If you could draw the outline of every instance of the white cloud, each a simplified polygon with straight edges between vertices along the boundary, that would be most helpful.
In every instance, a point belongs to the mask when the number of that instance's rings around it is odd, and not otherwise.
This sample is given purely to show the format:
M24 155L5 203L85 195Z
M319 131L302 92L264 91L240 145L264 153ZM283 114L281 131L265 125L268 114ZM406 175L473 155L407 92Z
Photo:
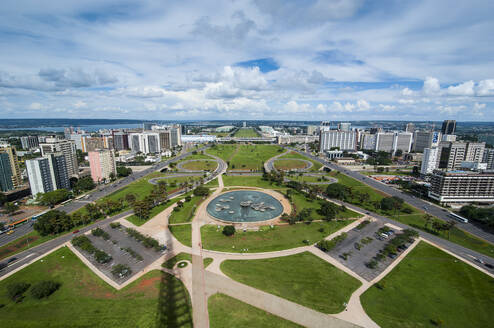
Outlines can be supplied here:
M490 79L486 80L483 80L478 83L477 91L477 95L482 96L494 96L494 79Z
M396 106L392 105L379 104L379 107L384 111L392 111L396 109Z
M370 109L370 104L365 100L358 100L357 105L358 109L362 111L366 111Z
M412 96L416 93L407 87L403 89L402 88L401 94L404 96Z
M476 84L472 81L469 81L462 83L455 86L449 86L447 90L448 94L452 95L463 96L472 96L475 94L474 89L474 85Z
M431 77L427 77L424 82L423 86L423 90L425 94L430 95L438 95L440 92L440 87L439 80L436 78Z
M83 108L87 107L87 103L81 100L77 101L75 104L74 102L74 107L77 108Z

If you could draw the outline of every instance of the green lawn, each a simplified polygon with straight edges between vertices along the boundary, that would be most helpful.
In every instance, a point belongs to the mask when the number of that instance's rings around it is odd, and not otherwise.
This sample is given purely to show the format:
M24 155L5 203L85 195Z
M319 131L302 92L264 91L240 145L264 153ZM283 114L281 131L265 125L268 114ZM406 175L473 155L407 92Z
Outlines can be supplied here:
M321 207L324 202L323 200L315 199L317 200L312 200L306 197L302 194L292 190L291 199L292 197L292 205L295 211L299 212L302 209L312 209L311 214L311 218L315 220L320 220L325 218L317 212ZM353 218L359 218L363 216L347 208L346 210L338 213L336 217L340 219Z
M216 144L206 150L207 153L214 155L224 160L225 161L229 161L230 159L234 154L237 150L238 145L233 144L217 145Z
M359 281L325 261L309 252L282 257L256 260L227 260L221 263L221 270L231 278L245 284L324 313L338 313L344 309L343 303L348 301L352 293L361 285Z
M310 171L318 171L322 166L322 164L307 157L296 152L293 151L289 153L280 157L281 158L287 158L300 159L307 160L313 163L313 165Z
M186 223L191 221L193 217L195 210L200 203L203 199L202 197L194 196L193 196L189 202L185 202L184 201L182 209L181 207L178 212L174 210L173 209L172 213L169 218L169 223L171 224L182 223Z
M293 174L291 175L286 175L286 176L288 179L300 182L307 182L314 183L318 182L322 183L331 181L329 179L328 177L326 181L324 178L326 176L320 175L322 176L310 176L302 175L304 176L299 176L299 174Z
M246 186L264 188L273 189L286 188L272 184L268 181L262 180L262 176L237 176L233 175L229 176L227 175L223 175L223 182L225 187L230 186Z
M205 184L204 185L204 186L209 187L217 187L219 186L218 179L219 178L216 178L212 180Z
M280 154L284 150L281 147L273 145L240 145L238 150L229 161L229 170L263 170L263 163L273 156Z
M442 327L494 327L494 297L494 279L434 247L422 242L379 283L385 288L370 287L361 297L362 305L371 318L383 327L434 327L430 320L439 320L443 322Z
M170 225L168 226L170 231L175 237L178 241L180 241L183 245L191 247L192 243L191 242L192 235L191 237L191 224L183 224L179 225Z
M210 326L213 328L229 328L233 327L238 328L249 328L253 327L262 328L293 328L302 327L290 321L281 318L224 294L218 293L209 297L208 302L208 307Z
M213 171L217 168L218 164L216 161L212 160L201 160L197 161L194 161L186 163L181 165L181 168L188 170L201 171Z
M240 128L235 132L233 137L240 138L248 138L259 137L259 135L255 130L254 128Z
M281 170L305 169L307 165L307 163L298 159L284 159L278 160L278 159L274 161L274 165L276 169Z
M309 245L315 243L332 233L339 230L353 221L347 220L344 221L320 222L313 222L310 224L300 223L293 225L282 225L270 227L271 226L262 226L259 231L248 231L244 232L239 230L232 236L228 237L223 234L221 228L218 230L216 225L205 225L201 227L201 238L204 249L228 252L242 252L251 253L276 251L304 246L308 245L302 241L307 240ZM323 228L323 231L318 231Z
M372 203L374 201L379 201L386 195L358 181L343 174L338 174L333 171L331 175L337 178L338 182L348 186L360 192L365 192L369 194L370 198L368 202L362 202L358 199L351 199L349 202L365 209L370 210L389 217L395 220L412 226L421 230L427 230L425 227L424 212L409 205L404 205L412 210L412 214L402 214L396 215L392 212L388 212L376 209ZM494 257L494 245L476 237L466 232L455 227L450 232L449 240L470 249L474 250L492 257ZM448 240L448 233L443 231L438 236ZM445 222L437 218L436 218L434 219L443 222Z
M38 261L0 282L0 304L6 304L0 310L2 327L113 327L155 327L163 312L170 314L168 318L177 320L168 323L181 322L186 323L192 317L185 312L190 311L190 306L177 310L172 307L177 305L162 301L162 296L166 290L166 286L175 286L174 294L177 303L183 303L183 298L188 299L187 291L180 281L171 276L155 270L148 273L120 291L115 290L98 277L81 262L68 248L64 247L43 258L43 262ZM38 301L32 297L29 290L25 293L25 297L21 303L16 304L6 297L6 286L14 282L26 282L32 284L45 280L53 280L61 283L60 289L47 298ZM170 283L164 285L165 280ZM182 294L182 299L177 294Z

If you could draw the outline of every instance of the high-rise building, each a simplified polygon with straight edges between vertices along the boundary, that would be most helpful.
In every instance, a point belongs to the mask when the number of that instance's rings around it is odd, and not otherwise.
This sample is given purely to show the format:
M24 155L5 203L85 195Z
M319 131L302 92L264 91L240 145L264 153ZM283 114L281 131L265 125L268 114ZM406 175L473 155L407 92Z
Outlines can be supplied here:
M153 126L157 125L154 123L143 123L143 129L144 131L151 130L152 130Z
M129 144L129 138L128 133L124 132L118 132L112 131L114 148L117 151L122 150L126 150L130 149Z
M154 153L160 153L160 136L158 132L145 132L143 133L134 133L130 134L131 149L133 153L141 152L145 154Z
M338 129L339 131L343 131L347 132L350 131L351 127L351 123L343 123L343 122L338 124Z
M461 169L461 163L465 161L468 162L474 162L478 163L482 162L485 145L485 143L480 143L448 142L440 142L439 151L439 168L450 170L457 170Z
M415 131L414 134L413 147L413 151L416 152L423 152L425 148L433 148L438 146L440 141L441 141L441 134L440 132L428 131Z
M0 153L0 191L5 192L9 191L14 189L13 184L12 177L12 173L11 166L8 154L6 153Z
M24 136L20 138L22 147L24 149L30 149L37 148L39 145L38 137L36 136Z
M317 132L317 126L312 125L308 125L310 126L307 126L307 135L315 135Z
M435 170L432 175L431 180L431 185L428 196L442 203L451 203L458 202L462 203L467 202L494 202L494 173L481 173L466 171L443 172L439 170Z
M484 149L483 159L482 162L487 164L486 170L494 170L494 149L490 148L491 149Z
M245 128L247 125L246 121L243 122L243 127Z
M360 148L364 150L372 150L372 151L376 150L376 144L377 134L363 133L360 136Z
M85 148L85 138L90 137L90 135L82 133L75 133L68 135L68 137L66 139L74 141L76 149L80 150L83 152L87 152L87 150Z
M391 132L380 132L376 134L376 151L393 152L394 150L394 143L395 133Z
M393 148L393 152L395 152L398 150L400 150L407 153L410 152L412 144L413 136L414 135L410 132L395 132L394 135Z
M69 177L78 176L78 164L76 148L74 140L61 140L54 138L47 138L45 143L40 143L41 152L42 156L44 156L53 153L61 153L64 155L68 171Z
M164 130L159 132L160 144L160 151L164 152L163 151L171 149L171 131L169 130Z
M443 135L446 135L455 134L456 126L456 121L454 120L445 120L442 125L442 129L441 131Z
M4 146L0 146L0 154L4 154L3 157L3 168L4 174L0 173L0 174L4 175L4 178L10 177L11 183L5 185L7 189L7 186L11 186L9 190L15 189L19 188L22 184L22 177L17 156L15 147L6 145ZM8 164L10 165L10 169L7 169L7 163L6 159L8 159Z
M415 124L410 122L411 123L406 124L406 126L405 131L408 132L414 133L415 131Z
M174 125L170 128L171 132L171 147L174 148L174 147L182 145L181 138L181 129L180 125Z
M349 131L345 132L345 131L330 130L328 131L321 131L320 138L320 152L322 152L336 148L340 150L356 150L356 135L354 131Z
M329 131L331 128L331 122L329 121L322 121L319 128L320 132L327 131Z
M88 153L89 160L91 172L91 176L94 181L98 183L100 182L109 180L112 172L116 177L116 167L115 154L113 150L103 149L92 151Z
M35 198L40 193L44 193L64 188L65 189L70 189L70 184L68 170L65 159L66 157L61 153L50 153L43 157L26 161L26 167L32 194Z
M434 170L438 168L438 156L439 152L438 148L425 148L423 151L423 155L422 160L421 169L420 173L423 175L432 174Z

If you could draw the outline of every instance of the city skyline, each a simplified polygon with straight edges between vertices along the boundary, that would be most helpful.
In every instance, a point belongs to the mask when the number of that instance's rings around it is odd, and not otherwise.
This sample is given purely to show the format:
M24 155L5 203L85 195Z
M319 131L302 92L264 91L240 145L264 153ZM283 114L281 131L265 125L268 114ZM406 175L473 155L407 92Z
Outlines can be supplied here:
M493 22L490 16L494 5L484 1L458 1L452 9L447 1L422 1L406 4L396 1L373 3L357 1L219 2L215 5L192 2L162 4L156 1L134 3L117 1L73 3L49 1L42 4L19 1L6 1L3 5L0 27L0 43L5 50L0 55L0 118L126 118L156 120L266 119L281 120L407 120L412 121L454 119L461 121L486 121L491 117L494 103L494 66L491 59Z

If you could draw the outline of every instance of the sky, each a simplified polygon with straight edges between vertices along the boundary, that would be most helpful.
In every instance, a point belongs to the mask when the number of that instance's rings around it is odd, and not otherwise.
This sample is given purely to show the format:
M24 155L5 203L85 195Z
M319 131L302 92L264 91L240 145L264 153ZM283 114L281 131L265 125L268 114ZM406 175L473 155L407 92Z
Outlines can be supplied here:
M377 1L355 0L153 1L71 0L3 0L0 14L0 118L119 118L159 120L267 119L282 120L425 120L494 121L494 0L383 0Z

